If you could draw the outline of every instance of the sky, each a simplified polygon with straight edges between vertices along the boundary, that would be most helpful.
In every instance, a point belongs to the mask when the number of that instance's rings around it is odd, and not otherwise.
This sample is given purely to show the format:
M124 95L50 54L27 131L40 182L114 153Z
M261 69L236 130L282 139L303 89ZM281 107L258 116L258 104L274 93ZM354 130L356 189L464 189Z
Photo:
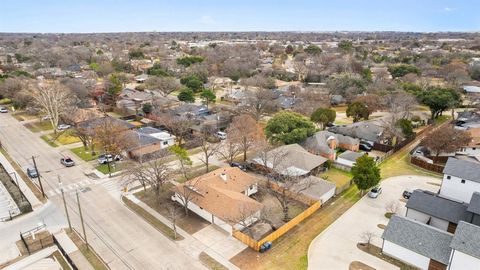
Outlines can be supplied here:
M426 32L453 31L480 31L480 0L306 0L156 0L11 0L2 0L0 12L0 32L80 33L103 32L184 31L403 31Z

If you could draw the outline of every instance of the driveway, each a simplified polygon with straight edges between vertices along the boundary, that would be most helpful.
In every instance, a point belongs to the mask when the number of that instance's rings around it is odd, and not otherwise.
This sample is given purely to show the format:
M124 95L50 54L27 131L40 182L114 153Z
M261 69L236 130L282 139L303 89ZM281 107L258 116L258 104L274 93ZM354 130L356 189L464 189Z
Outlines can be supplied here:
M324 231L314 239L310 245L308 253L308 263L309 269L349 269L349 266L352 261L359 261L368 265L376 269L400 269L395 266L360 250L356 246L357 243L363 241L361 235L365 232L373 232L375 236L372 241L375 246L382 246L382 241L381 236L384 231L376 225L381 224L387 225L388 220L384 215L386 212L385 207L392 202L398 203L398 214L404 216L406 209L402 194L405 189L421 189L433 191L438 191L441 180L437 178L418 176L398 176L384 180L381 184L383 191L377 199L372 199L367 196L365 196Z

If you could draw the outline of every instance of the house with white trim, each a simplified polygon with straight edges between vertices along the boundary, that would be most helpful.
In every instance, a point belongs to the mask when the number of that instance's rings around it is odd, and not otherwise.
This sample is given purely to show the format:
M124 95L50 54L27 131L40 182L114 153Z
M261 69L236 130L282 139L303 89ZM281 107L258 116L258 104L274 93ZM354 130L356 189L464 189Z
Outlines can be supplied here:
M447 162L443 171L444 174L439 194L445 197L464 202L469 203L474 192L480 192L480 163L450 157Z

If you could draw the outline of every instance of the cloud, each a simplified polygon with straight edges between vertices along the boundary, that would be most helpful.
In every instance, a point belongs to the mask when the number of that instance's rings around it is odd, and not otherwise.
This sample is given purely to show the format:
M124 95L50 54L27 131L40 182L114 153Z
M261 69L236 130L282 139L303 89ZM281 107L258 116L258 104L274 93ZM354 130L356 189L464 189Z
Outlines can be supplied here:
M208 25L214 24L215 22L215 21L211 16L207 15L203 15L200 19L200 23Z
M454 10L454 9L449 7L445 7L442 9L446 12L450 12Z

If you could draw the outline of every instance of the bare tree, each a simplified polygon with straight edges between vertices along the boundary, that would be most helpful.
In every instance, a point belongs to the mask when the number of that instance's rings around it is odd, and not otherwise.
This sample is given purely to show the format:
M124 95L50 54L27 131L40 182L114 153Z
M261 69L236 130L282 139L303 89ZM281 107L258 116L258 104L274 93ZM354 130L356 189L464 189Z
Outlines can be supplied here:
M399 207L399 203L397 201L393 200L392 200L386 204L385 209L387 213L389 213L396 214L398 211Z
M179 216L180 215L179 210L175 204L174 203L170 203L167 205L168 215L168 219L171 221L174 233L174 239L177 239L177 220Z
M369 247L373 238L375 237L375 234L373 232L369 231L364 231L360 236L362 241L364 241L362 242L368 246L366 247Z
M159 77L153 76L155 77L151 77L146 81L146 85L148 89L157 90L161 91L164 95L167 95L176 90L180 88L181 86L177 80L175 78L171 77Z
M457 130L450 126L451 127L445 127L439 128L433 131L428 134L422 139L421 144L436 154L437 158L441 153L452 153L456 151L460 148L465 146L470 143L472 139L469 132L461 130Z
M251 204L244 202L243 203L239 203L236 207L238 211L238 215L234 217L228 218L224 221L234 224L238 225L242 227L244 232L251 237L253 236L252 231L250 225L256 221L262 218L263 207L258 214L256 212L257 208L253 208Z
M191 135L191 128L194 123L193 119L188 118L184 117L177 117L168 113L164 113L154 112L157 116L157 121L162 125L166 127L172 134L176 136L178 144L182 145Z
M199 158L201 162L205 164L206 168L206 173L210 172L209 171L210 158L217 154L222 144L210 142L212 138L211 134L213 134L207 130L203 130L202 135L198 139L200 142L200 148L203 154L202 157Z
M247 158L247 152L264 138L263 131L255 119L248 115L245 114L234 117L230 125L227 130L227 143L232 144L229 153L236 153L237 149L243 152L243 161L245 162ZM233 147L236 145L238 147Z
M36 86L31 88L31 93L34 99L36 105L39 109L41 113L49 117L49 120L54 130L54 134L57 135L57 128L61 115L67 112L71 107L72 101L71 94L66 88L56 81L51 83L47 82L40 83Z
M278 106L275 100L276 96L272 90L266 89L259 89L255 91L250 91L247 96L248 96L247 100L246 111L251 114L258 122L264 114L274 112L278 110Z
M221 142L221 146L219 148L217 153L226 160L227 160L228 163L232 163L235 159L235 158L241 154L241 151L240 146L237 142L237 141L230 137L230 134L228 134L227 139Z

